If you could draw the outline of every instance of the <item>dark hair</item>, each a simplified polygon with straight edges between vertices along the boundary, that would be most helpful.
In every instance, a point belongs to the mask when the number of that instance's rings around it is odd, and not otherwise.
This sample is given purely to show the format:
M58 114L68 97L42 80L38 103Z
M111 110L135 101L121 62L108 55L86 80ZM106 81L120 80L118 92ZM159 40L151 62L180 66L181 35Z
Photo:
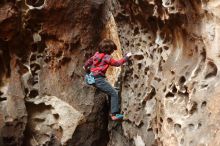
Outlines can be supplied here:
M98 52L101 53L109 54L109 56L112 52L113 54L113 51L117 49L117 48L116 44L111 40L109 39L106 39L102 40L99 44L98 48Z

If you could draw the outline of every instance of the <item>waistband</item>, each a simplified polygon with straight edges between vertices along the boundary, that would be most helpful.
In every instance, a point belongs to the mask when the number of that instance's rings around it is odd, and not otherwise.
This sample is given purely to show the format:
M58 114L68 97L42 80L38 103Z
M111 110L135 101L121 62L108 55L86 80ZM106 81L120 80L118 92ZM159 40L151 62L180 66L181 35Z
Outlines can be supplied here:
M94 78L106 78L106 76L101 75L98 75L94 76Z

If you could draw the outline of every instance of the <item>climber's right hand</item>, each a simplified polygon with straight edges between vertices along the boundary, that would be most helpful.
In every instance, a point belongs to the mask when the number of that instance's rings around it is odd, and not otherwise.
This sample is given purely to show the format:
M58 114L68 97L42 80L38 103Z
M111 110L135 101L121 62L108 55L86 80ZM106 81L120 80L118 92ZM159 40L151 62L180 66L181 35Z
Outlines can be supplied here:
M129 59L131 58L132 54L131 52L130 52L126 54L126 58Z
M132 53L130 52L126 54L127 57L131 57L132 55Z

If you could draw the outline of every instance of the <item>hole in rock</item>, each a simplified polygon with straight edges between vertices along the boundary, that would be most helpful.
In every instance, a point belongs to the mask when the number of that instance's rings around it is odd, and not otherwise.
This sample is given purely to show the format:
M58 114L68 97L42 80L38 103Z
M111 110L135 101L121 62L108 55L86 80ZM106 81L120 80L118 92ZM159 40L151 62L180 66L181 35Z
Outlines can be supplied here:
M34 118L34 121L37 122L44 122L46 120L42 118Z
M185 83L186 79L184 76L181 76L179 80L179 84L181 85Z
M171 69L171 74L174 75L176 73L172 70Z
M149 46L152 47L153 45L153 43L149 43Z
M172 6L170 9L173 11L175 10L175 7Z
M160 122L163 123L163 119L164 118L160 117Z
M190 96L189 95L189 93L185 91L185 92L178 91L178 95L186 97Z
M144 72L146 76L149 70L149 67L146 67L144 71Z
M32 85L34 85L38 83L38 76L34 76L33 80L32 81Z
M7 100L7 97L0 97L0 102L3 101Z
M138 63L138 69L140 70L142 68L142 64L140 63Z
M159 82L162 80L158 77L154 77L154 81L155 80Z
M142 44L138 43L135 45L140 47L141 45Z
M206 107L207 103L206 101L203 101L201 105L201 108L204 109Z
M168 50L170 48L167 46L162 47L166 50Z
M2 96L4 94L1 90L0 92L0 96Z
M175 125L174 123L174 128L176 132L180 132L181 128L181 125L176 123Z
M153 129L152 128L148 128L147 131L153 131Z
M165 85L163 91L164 92L165 92L167 87Z
M31 62L36 60L36 54L32 54L30 58L30 60Z
M140 127L144 126L144 124L142 120L139 125L137 125L138 128L142 128Z
M163 64L163 59L161 57L161 59L158 66L158 71L161 71L159 72L163 71L162 62Z
M128 60L128 66L132 66L133 65L133 61L132 60Z
M35 71L40 70L40 65L36 63L32 63L31 65L30 63L30 67L32 72L37 72Z
M172 118L167 118L167 120L168 124L172 124L173 122Z
M57 119L59 118L59 114L55 113L57 114L53 114L54 118Z
M133 73L133 68L129 68L131 69L126 70L126 75L132 75Z
M177 89L175 85L173 85L172 89L172 93L176 93L177 91Z
M174 94L170 92L168 92L165 96L166 98L173 97L174 97Z
M202 57L202 61L204 62L206 58L206 51L204 47L203 48L203 49L200 54Z
M126 88L130 87L128 85L124 85L125 89Z
M38 91L34 89L35 90L31 90L29 94L30 99L31 98L34 98L39 95Z
M194 128L194 124L188 124L189 130L191 130L191 132Z
M190 111L189 109L189 114L192 114L196 112L197 110L197 103L194 101L192 104Z
M209 61L207 65L207 72L205 76L205 79L216 76L218 69L217 67L213 62Z
M139 79L139 76L136 74L134 75L135 79Z
M205 88L209 85L207 84L203 84L205 85L201 85L201 88Z
M24 94L28 94L29 91L28 88L25 88L24 92L26 93Z
M134 88L137 88L138 86L138 84L136 84L135 83Z
M139 30L137 26L134 30L134 35L135 37L138 33L139 35Z
M153 98L156 94L156 91L154 87L152 85L149 93L146 99L144 100L149 100Z
M200 123L198 123L198 129L203 125Z
M161 54L163 50L162 50L161 46L159 49L158 47L158 53L160 53Z
M44 55L41 54L37 55L37 57L38 59L44 57L42 56Z
M35 7L39 7L43 5L44 4L44 0L26 0L26 2L27 4L32 6Z
M134 58L138 60L143 60L144 58L144 56L142 55L134 55Z

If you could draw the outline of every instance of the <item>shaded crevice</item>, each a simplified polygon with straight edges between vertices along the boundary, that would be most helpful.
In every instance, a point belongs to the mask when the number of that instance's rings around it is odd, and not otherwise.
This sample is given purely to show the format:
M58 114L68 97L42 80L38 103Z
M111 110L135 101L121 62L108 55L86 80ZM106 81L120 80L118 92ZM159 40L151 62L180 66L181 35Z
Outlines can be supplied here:
M30 5L34 7L39 7L43 5L45 0L26 0L26 4Z
M95 96L95 101L94 101L96 104L93 112L86 116L87 122L82 124L78 125L73 135L71 140L67 142L67 145L82 146L86 145L97 146L106 146L109 141L108 122L109 124L109 106L110 106L107 100L105 99L106 95L97 90Z
M8 44L0 39L0 63L1 61L0 66L0 85L4 84L2 83L2 79L5 75L6 78L9 78L11 73L10 60L11 60L10 53L10 49L8 48Z

